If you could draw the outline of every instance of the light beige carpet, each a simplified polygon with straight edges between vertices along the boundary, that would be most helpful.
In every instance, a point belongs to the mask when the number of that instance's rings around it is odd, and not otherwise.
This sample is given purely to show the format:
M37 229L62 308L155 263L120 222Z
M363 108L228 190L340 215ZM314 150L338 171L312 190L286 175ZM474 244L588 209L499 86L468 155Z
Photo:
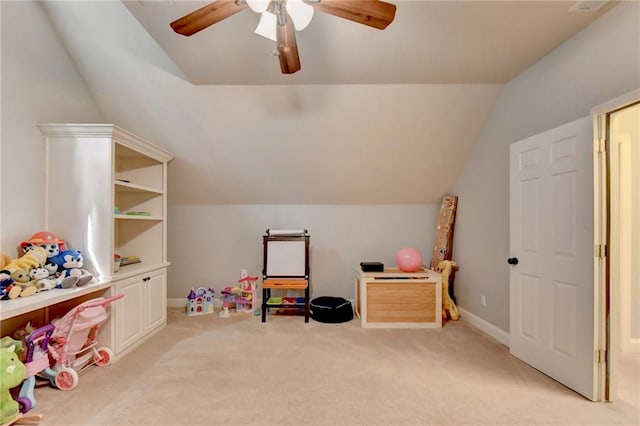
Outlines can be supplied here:
M46 387L35 390L39 405L32 411L45 414L44 425L485 425L547 424L562 425L640 425L638 380L626 381L623 400L609 404L590 402L509 355L508 349L464 322L448 322L442 330L385 330L361 329L357 321L341 324L304 323L302 317L270 317L266 323L249 314L234 314L233 318L221 319L216 314L189 318L180 310L169 309L169 325L139 348L109 368L93 367L81 373L78 388L67 393ZM632 374L639 375L635 360L631 365Z

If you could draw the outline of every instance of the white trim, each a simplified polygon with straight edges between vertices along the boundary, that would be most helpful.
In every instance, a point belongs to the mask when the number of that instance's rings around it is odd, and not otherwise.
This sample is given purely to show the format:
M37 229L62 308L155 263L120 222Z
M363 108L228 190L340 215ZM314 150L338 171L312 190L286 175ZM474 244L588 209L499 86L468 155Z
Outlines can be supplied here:
M186 297L182 297L184 298L168 298L167 301L167 307L170 308L185 308L186 306Z
M43 123L38 125L42 133L47 137L70 137L68 136L91 138L110 138L117 142L134 150L143 152L148 156L162 162L170 162L173 158L172 154L164 149L145 140L113 124L67 124Z
M601 107L592 108L593 127L593 141L594 147L593 168L594 222L593 226L594 232L594 247L607 245L608 204L607 200L609 188L607 184L607 155L603 148L607 135L606 114L595 113ZM603 256L594 256L594 287L593 291L594 299L593 307L594 311L593 326L594 334L593 351L607 351L607 340L609 332L607 324L609 314L615 318L615 311L609 313L606 304L607 259ZM607 401L607 371L611 368L613 355L607 361L597 364L595 381L597 401Z
M609 354L608 359L599 365L597 389L599 401L613 401L616 397L616 384L617 350L611 347L607 342L618 342L620 330L620 301L616 286L610 287L611 295L611 301L607 307L606 291L607 269L605 263L607 259L603 257L594 260L594 318L595 350L606 348ZM594 149L594 244L606 244L606 230L610 219L607 216L607 194L610 189L607 183L607 156L598 149ZM594 147L600 146L600 141L607 137L606 123L608 114L616 110L623 108L640 100L640 88L636 88L622 95L593 107L591 113L594 123ZM607 320L607 310L612 320L610 324Z
M461 319L492 337L502 344L508 347L510 346L510 336L509 332L503 330L490 323L459 306L458 305L458 309L461 315Z
M610 112L624 107L636 102L640 99L640 88L637 88L616 98L606 102L600 104L596 106L591 109L591 115L604 115L610 113Z

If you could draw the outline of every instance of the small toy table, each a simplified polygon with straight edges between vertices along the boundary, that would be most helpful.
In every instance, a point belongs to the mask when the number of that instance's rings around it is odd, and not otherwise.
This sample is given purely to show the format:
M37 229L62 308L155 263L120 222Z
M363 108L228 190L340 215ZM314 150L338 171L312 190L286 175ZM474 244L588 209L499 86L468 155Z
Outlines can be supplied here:
M384 272L363 272L359 266L355 270L355 313L360 319L362 328L442 328L442 287L440 274L434 271L426 269L411 273L403 272L397 268L385 268Z

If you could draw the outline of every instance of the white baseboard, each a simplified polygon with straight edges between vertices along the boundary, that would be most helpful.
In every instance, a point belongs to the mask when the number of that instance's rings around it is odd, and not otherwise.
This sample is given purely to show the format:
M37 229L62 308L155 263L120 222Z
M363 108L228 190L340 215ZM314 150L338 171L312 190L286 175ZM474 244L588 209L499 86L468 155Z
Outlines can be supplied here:
M172 308L185 308L186 304L186 298L168 298L167 301L167 307Z
M458 306L462 319L495 339L509 348L510 342L510 337L509 333L501 329L473 314L462 307ZM167 298L167 306L171 308L184 308L186 305L186 298ZM635 352L640 352L640 339L633 339L631 351ZM347 299L353 304L355 303L354 299Z
M168 298L167 301L167 307L170 308L185 308L186 304L186 298ZM261 297L257 299L257 303L260 308L261 305Z
M510 334L507 332L499 328L459 306L458 305L458 309L461 315L461 319L467 322L497 340L504 345L508 347L510 346Z

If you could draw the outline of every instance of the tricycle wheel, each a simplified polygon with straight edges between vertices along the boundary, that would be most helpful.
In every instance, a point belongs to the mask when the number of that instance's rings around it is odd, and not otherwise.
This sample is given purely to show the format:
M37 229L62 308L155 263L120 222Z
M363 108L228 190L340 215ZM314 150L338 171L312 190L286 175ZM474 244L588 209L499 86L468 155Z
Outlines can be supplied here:
M79 377L77 373L73 368L65 367L58 371L55 378L55 383L58 389L67 391L72 390L76 387L79 381Z
M32 406L32 403L30 399L26 397L20 397L15 400L17 401L19 405L19 409L20 413L24 414L31 410Z
M113 361L114 355L111 349L107 347L101 347L96 350L97 354L94 359L95 365L102 367L109 366Z

